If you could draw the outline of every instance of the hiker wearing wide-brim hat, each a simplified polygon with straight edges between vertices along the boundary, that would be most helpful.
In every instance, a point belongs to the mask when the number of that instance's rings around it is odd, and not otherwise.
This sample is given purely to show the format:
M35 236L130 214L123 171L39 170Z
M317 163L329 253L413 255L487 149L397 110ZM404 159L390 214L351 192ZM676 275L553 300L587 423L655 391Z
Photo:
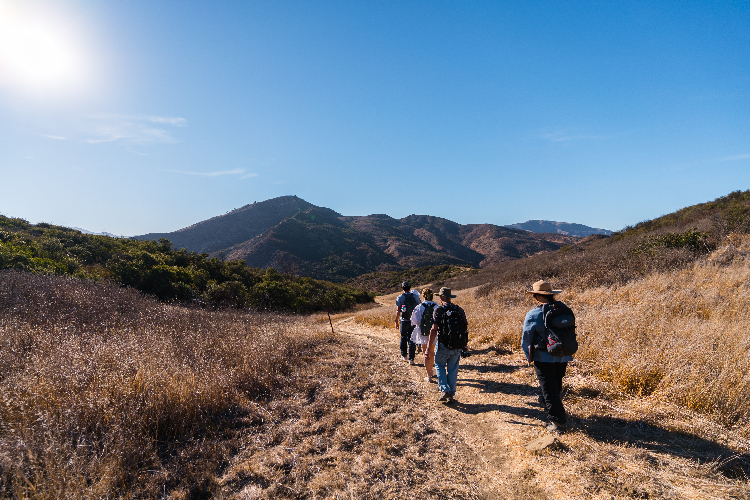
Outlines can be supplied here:
M452 295L451 293L451 289L447 287L442 287L437 295L442 298L456 298L456 295Z
M532 285L532 290L524 292L528 295L533 295L537 294L542 295L555 295L563 292L560 290L553 290L552 285L548 282L543 280L539 280Z
M531 295L538 304L525 315L521 341L521 345L529 363L533 363L536 375L540 385L541 393L538 398L539 403L545 408L549 422L546 427L550 432L557 433L564 432L567 421L567 416L561 400L562 384L568 362L573 360L572 355L560 356L552 355L546 350L547 340L547 331L544 321L544 316L552 309L559 307L568 308L563 303L556 300L556 295L560 294L563 290L556 290L548 281L540 280L532 284L532 290L524 292L527 296ZM537 349L533 346L543 346Z
M439 389L441 393L439 401L452 404L456 389L459 365L462 351L466 347L468 340L467 322L465 313L461 307L452 303L451 299L456 297L448 287L442 287L438 295L442 304L434 309L434 323L430 331L427 352L431 352L432 347L438 345L434 357L434 365L437 375Z

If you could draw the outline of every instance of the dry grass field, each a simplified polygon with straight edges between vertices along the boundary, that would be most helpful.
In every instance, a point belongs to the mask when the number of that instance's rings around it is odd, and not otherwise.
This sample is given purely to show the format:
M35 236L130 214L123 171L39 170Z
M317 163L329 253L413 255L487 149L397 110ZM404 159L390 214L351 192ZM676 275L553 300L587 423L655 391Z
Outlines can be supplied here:
M401 362L393 322L395 296L379 297L381 305L332 316L334 335L327 316L284 316L235 311L210 311L165 305L108 284L9 272L0 273L0 498L55 499L157 498L162 499L370 498L563 499L659 498L750 499L750 414L747 409L750 380L743 312L750 296L750 237L734 236L713 253L681 269L653 273L625 284L567 289L561 298L577 312L581 349L565 380L565 403L571 416L571 429L551 448L537 454L526 451L526 443L545 434L535 379L519 349L521 321L532 304L523 294L524 284L505 284L458 291L456 301L466 309L470 323L472 356L462 360L456 406L437 404L436 385L424 382L423 368Z
M572 415L574 431L561 438L566 449L554 463L568 490L556 498L617 498L750 498L750 362L746 353L748 340L743 314L750 299L750 236L733 236L715 252L683 269L654 273L623 285L566 290L560 297L576 311L581 347L565 381L566 403ZM536 394L535 381L520 350L520 332L524 314L534 305L522 292L530 286L497 284L487 293L487 287L458 291L455 301L467 310L471 346L475 353L467 362L485 365L483 370L506 372L482 391L492 393L498 409L515 412L507 403L515 391L533 401ZM388 328L393 320L395 295L378 298L386 306L357 314L356 321L369 327ZM522 435L519 427L498 425L507 432ZM596 485L584 490L571 486L582 482ZM544 468L531 465L532 474L544 474Z

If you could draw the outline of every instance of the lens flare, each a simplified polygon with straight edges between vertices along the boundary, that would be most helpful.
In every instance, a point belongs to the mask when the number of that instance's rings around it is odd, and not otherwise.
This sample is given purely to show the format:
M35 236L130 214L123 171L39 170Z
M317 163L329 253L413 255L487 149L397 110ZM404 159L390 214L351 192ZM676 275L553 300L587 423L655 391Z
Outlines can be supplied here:
M86 54L78 35L73 28L74 23L64 17L64 15L49 8L49 4L6 2L0 2L0 86L19 92L37 94L59 94L84 89L89 79Z

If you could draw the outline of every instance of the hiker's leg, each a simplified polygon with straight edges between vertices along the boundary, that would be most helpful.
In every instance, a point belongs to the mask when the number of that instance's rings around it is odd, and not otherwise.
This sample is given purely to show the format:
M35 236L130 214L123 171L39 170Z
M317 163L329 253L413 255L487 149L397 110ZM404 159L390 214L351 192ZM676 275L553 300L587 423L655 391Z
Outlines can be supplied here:
M408 359L413 361L415 359L416 345L411 339L412 334L415 327L414 325L410 325L409 337L408 342Z
M550 420L561 424L565 424L567 419L560 398L560 386L561 380L558 373L564 372L564 368L559 367L560 363L548 363L534 361L536 375L539 382L548 416Z
M409 340L411 333L409 330L410 323L402 320L400 323L400 331L401 337L400 346L401 356L406 358L408 354Z
M449 350L445 348L442 344L438 344L434 357L434 367L437 375L438 389L442 392L449 393L450 389L448 383L446 365L447 363Z
M450 389L447 393L452 396L455 395L456 389L458 372L461 356L461 349L457 350L453 350L449 351L450 355L447 362L447 382Z
M567 422L567 417L566 412L564 406L562 402L562 386L563 378L565 374L567 366L567 362L560 363L554 363L556 366L556 371L555 375L557 383L557 400L559 403L559 408L556 412L555 416L556 416L558 422L564 424Z

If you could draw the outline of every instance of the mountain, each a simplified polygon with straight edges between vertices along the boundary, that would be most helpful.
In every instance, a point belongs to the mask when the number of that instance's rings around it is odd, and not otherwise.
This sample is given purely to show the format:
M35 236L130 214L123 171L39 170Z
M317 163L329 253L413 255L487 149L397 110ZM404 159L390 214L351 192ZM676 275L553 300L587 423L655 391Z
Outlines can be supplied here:
M93 235L106 236L117 238L121 238L124 236L118 236L111 233L105 232L100 232L98 233L86 230L81 228L75 227L70 227L70 229L73 229L81 232L81 233Z
M452 265L472 267L482 267L538 253L557 249L579 239L561 234L536 234L524 230L487 224L460 224L434 216L413 215L400 219L381 214L365 216L344 216L330 209L313 205L295 196L284 196L243 207L171 233L152 233L135 237L140 240L167 238L176 247L207 254L226 260L243 260L253 267L273 267L283 271L338 282L373 271L393 271L433 265Z
M612 231L604 229L594 228L580 224L542 220L530 220L523 223L512 224L504 227L512 227L536 233L556 233L569 236L584 237L596 234L611 235Z
M157 240L161 238L165 238L171 241L175 248L182 248L199 253L210 253L222 250L241 242L250 240L275 226L284 220L313 205L295 196L284 196L258 203L249 204L222 215L200 222L171 233L152 233L133 237L139 240Z

